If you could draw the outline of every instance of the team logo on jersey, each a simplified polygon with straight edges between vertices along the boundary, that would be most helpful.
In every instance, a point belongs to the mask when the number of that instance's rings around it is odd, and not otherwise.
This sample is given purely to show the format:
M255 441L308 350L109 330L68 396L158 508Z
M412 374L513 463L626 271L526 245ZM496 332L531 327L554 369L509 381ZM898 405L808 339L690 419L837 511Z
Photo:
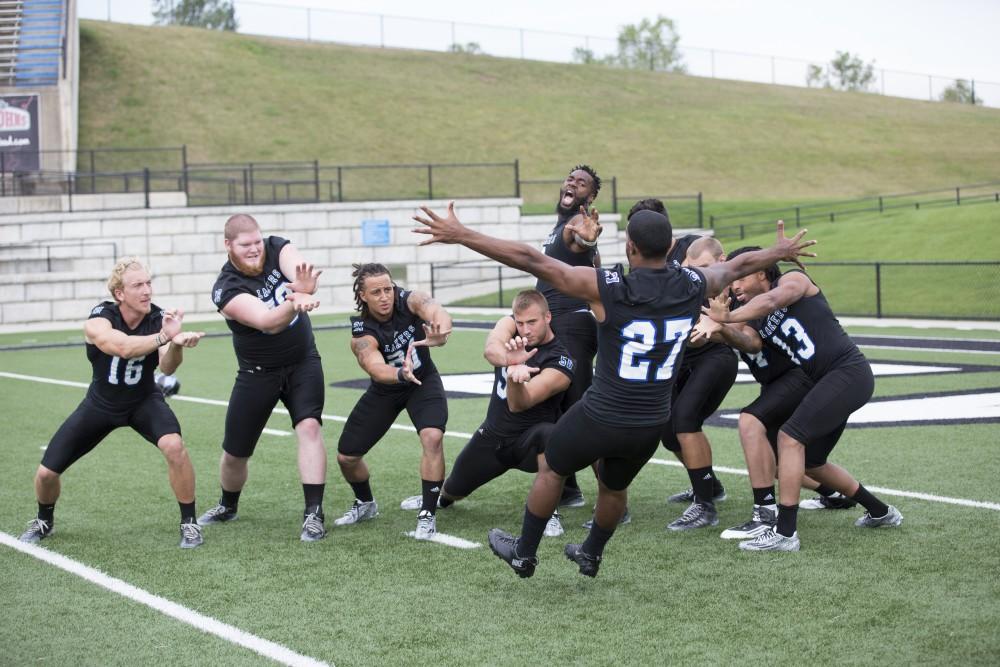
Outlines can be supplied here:
M551 244L555 241L556 237L556 236L555 232L551 233L543 244L543 247L547 246Z
M103 310L104 306L102 304L93 308L91 312L91 315L96 315L100 314Z
M606 284L612 284L621 282L621 278L619 272L610 270L604 270Z
M682 267L681 269L684 274L693 282L697 283L701 282L701 276L695 271L691 269L686 267Z
M571 371L574 371L575 362L570 358L566 356L561 355L559 359L559 365Z
M363 333L364 329L364 323L362 320L352 321L352 333L356 334Z
M222 293L222 288L217 288L213 293L213 302L217 304L221 303Z

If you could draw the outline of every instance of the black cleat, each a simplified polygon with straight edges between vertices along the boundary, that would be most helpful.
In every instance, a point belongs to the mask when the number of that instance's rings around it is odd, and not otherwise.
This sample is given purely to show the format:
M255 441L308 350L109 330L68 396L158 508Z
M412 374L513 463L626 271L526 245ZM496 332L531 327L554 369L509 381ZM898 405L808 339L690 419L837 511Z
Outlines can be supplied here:
M49 536L54 532L54 522L47 522L39 518L35 518L29 522L26 530L19 536L19 541L29 543L37 543Z
M581 507L585 505L585 499L582 492L579 488L567 487L564 486L558 506L561 507Z
M238 518L237 509L228 507L220 503L206 511L198 518L198 522L201 526L232 521Z
M488 540L491 551L504 561L522 578L528 578L533 575L538 562L537 557L531 557L521 558L516 552L518 540L507 532L497 528L492 528L488 533Z
M819 495L814 498L801 501L799 504L800 509L810 510L825 509L850 509L856 506L856 502L838 492L830 496L825 496Z
M566 544L564 552L566 558L578 564L580 574L590 577L596 577L602 559L599 557L592 556L584 552L581 544Z
M672 495L667 498L667 503L692 503L696 501L693 488L689 488L681 492ZM723 501L727 499L727 495L723 485L720 482L713 490L713 503Z
M192 520L191 522L185 522L180 524L180 532L181 540L179 546L183 549L188 549L195 548L203 544L203 539L201 526Z

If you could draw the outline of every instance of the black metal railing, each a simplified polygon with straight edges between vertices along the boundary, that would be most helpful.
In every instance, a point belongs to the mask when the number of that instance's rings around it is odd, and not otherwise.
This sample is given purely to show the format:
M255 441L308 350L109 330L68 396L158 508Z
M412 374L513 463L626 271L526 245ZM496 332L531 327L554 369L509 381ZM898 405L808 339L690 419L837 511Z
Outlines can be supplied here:
M1000 320L1000 302L995 298L1000 291L1000 261L858 261L854 262L814 262L807 265L808 273L824 292L836 314L842 316L942 319ZM534 281L529 275L488 260L431 264L431 292L445 304L470 306L509 307L514 294Z
M881 213L897 209L958 205L991 201L995 203L1000 202L1000 181L962 185L947 188L867 197L820 203L799 205L724 215L709 215L709 226L715 230L715 236L719 238L744 238L748 235L770 230L776 219L784 219L787 225L799 227L805 222L816 221L833 222L851 215L876 212ZM738 224L722 225L718 223L733 220L745 220Z

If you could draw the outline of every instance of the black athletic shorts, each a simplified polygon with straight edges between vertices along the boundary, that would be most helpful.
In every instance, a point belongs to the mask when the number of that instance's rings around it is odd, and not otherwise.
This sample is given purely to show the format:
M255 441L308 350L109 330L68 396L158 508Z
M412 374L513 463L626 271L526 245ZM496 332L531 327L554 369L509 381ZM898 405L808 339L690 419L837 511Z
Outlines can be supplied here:
M440 373L433 372L422 379L420 385L412 384L400 390L395 384L391 390L383 389L373 384L364 393L349 415L338 443L338 453L348 456L363 456L385 435L401 411L405 408L414 427L419 432L426 428L435 428L445 431L448 415L448 409Z
M96 447L106 436L118 427L129 426L155 446L164 435L181 434L179 422L160 392L156 391L151 393L128 413L114 414L101 409L88 399L84 399L53 436L42 458L41 464L54 472L61 474L75 462Z
M564 394L561 405L562 412L566 411L581 398L592 383L593 375L593 363L598 347L597 339L598 325L590 310L566 312L552 317L551 327L561 343L565 346L570 356L575 362L574 374L570 386Z
M598 477L611 490L624 490L657 450L663 425L655 425L638 427L630 426L625 422L618 426L609 426L596 421L587 415L584 408L585 397L560 418L550 436L545 451L546 461L551 469L562 476L568 476L599 460Z
M444 484L444 488L451 497L464 498L483 485L510 470L515 469L534 474L538 471L537 456L543 452L555 423L541 422L530 427L515 438L502 438L491 433L484 424L479 427L457 457Z
M761 386L759 397L740 411L756 417L765 427L769 431L777 431L792 415L805 396L813 387L813 381L800 368L792 368L769 383Z
M805 445L807 468L822 466L846 425L849 416L868 402L874 392L874 378L869 364L865 361L835 368L819 379L797 407L789 420L781 427L782 431Z
M296 364L275 369L253 370L238 370L226 415L223 450L233 456L243 458L252 456L261 434L279 399L289 412L293 427L305 419L314 418L321 423L325 397L325 385L320 356L315 354Z
M662 428L661 439L665 448L675 452L680 451L680 444L676 437L677 433L701 433L703 424L719 407L735 381L738 369L738 360L734 352L728 347L718 346L711 350L692 358L690 365L682 361L673 389L670 421Z

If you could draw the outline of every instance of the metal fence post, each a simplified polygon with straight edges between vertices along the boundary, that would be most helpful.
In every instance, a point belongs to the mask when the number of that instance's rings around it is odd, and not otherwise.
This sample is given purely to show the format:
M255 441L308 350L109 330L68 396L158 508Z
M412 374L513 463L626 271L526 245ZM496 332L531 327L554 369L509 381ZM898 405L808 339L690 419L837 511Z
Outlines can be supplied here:
M796 227L799 228L800 226L800 207L796 206L798 207L795 207Z
M703 229L703 197L701 192L698 192L697 197L697 207L698 227Z
M433 200L433 186L432 169L432 165L428 163L427 168L427 173L428 195L428 199Z
M710 222L710 227L714 229L714 225L715 219L714 213L709 216Z
M338 196L337 202L343 202L342 185L342 167L338 165L337 170Z
M189 186L188 165L186 144L181 146L182 168L182 173L183 189L185 196L185 202L187 203L189 196Z
M252 162L249 165L249 185L248 200L250 204L255 202L254 170L254 166Z
M880 318L882 317L881 294L881 264L877 261L875 265L876 299L876 317Z
M145 208L148 209L150 208L150 171L148 167L143 167L143 184L144 198Z
M521 197L521 192L519 170L519 159L515 159L514 164L514 175L515 195L516 199Z
M503 308L503 295L502 272L502 267L498 266L497 268L498 278L498 308Z
M247 169L242 169L243 175L244 204L247 205L249 204L249 177Z
M960 188L956 187L955 191L956 195L956 205L960 205L961 203L960 192Z
M619 209L618 207L617 186L617 177L612 175L612 203L613 207L612 212L617 214Z
M90 164L91 186L91 194L96 194L95 161L95 155L94 150L89 150L90 158L89 162Z
M884 212L883 197L880 195L878 199L879 210L880 214Z
M318 159L313 161L314 175L315 197L315 201L318 203L320 200L321 192L320 194L319 168Z
M745 228L744 224L740 224L739 226L740 230L740 240L746 239L745 238Z

